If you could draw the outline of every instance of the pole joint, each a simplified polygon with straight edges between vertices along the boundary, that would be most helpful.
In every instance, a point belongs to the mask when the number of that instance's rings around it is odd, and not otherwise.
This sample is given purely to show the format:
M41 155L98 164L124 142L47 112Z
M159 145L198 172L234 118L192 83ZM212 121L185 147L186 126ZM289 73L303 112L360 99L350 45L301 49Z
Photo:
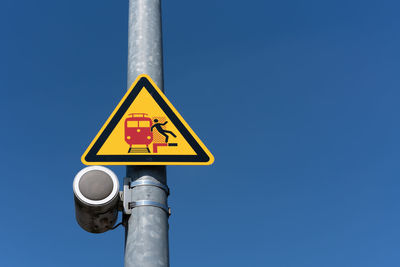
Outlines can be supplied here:
M153 187L160 189L164 192L167 197L170 192L168 186L161 183L155 181L145 180L132 181L132 178L126 177L124 179L124 187L122 195L122 203L123 207L122 209L125 215L129 215L132 214L132 209L137 207L144 206L151 206L160 208L164 210L169 217L171 214L171 209L165 204L161 203L151 200L134 200L135 198L133 196L135 187L137 191L140 187L148 186L146 187Z
M169 196L170 192L169 187L166 185L160 183L154 182L147 180L142 180L140 181L130 182L129 187L129 189L132 189L136 187L143 186L155 186L159 188L160 188L165 191L168 196Z
M128 208L131 209L144 206L150 206L159 208L165 211L169 217L171 214L171 209L167 206L161 203L153 201L147 200L137 200L139 201L135 201L129 202Z

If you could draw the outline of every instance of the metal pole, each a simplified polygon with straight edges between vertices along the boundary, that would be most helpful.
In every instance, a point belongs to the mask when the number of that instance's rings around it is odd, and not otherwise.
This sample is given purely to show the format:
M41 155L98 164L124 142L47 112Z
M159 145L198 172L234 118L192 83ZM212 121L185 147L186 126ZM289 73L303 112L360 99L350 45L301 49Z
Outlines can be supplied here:
M128 69L127 73L128 89L139 74L147 74L151 77L161 90L163 90L163 64L161 6L161 0L129 0L129 22L128 45ZM126 225L125 263L125 267L169 267L168 219L168 215L163 209L153 206L134 207ZM167 183L165 166L127 166L127 176L132 182L149 183L159 183L166 185ZM167 195L166 191L159 187L150 185L133 187L130 201L146 200L163 204L167 207Z

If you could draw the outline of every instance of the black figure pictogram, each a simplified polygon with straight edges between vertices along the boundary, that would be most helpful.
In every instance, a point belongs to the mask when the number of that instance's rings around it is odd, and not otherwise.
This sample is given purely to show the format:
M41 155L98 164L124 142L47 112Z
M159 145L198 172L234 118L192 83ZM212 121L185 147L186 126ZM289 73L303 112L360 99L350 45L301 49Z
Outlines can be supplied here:
M158 123L158 119L154 119L155 124L151 127L151 131L153 131L153 128L156 128L159 133L164 136L165 136L165 143L169 143L168 142L169 135L168 137L167 133L172 135L173 137L177 137L176 136L173 132L166 130L165 130L161 127L165 125L169 122L167 121L163 123Z

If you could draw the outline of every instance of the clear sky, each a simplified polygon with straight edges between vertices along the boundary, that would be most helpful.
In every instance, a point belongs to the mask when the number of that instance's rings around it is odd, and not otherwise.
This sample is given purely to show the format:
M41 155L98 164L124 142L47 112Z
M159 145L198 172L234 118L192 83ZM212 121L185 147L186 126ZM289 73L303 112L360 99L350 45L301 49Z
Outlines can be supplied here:
M170 218L170 257L172 267L230 266L319 267L400 267L400 179L399 151L400 79L400 25L398 1L342 0L223 1L206 0L202 1L163 1L165 88L167 96L216 157L213 166L168 166L168 183L172 192L169 201L173 214ZM81 155L126 91L128 1L84 0L55 1L51 0L2 0L0 4L0 150L1 174L0 267L43 266L123 266L123 228L97 235L85 232L77 224L74 217L72 182L75 175L84 166L80 161ZM125 167L111 167L122 181Z

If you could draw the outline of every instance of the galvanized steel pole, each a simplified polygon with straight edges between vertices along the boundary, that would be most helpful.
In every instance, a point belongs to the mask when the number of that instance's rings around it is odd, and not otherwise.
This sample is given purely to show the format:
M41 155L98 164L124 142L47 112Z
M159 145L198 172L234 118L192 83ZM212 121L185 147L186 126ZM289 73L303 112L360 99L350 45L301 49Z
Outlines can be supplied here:
M128 89L139 74L147 74L151 77L161 90L163 90L163 59L162 36L161 5L161 0L129 0L129 22L128 45L128 69L127 73ZM126 227L125 262L125 267L169 267L168 219L168 215L163 209L153 206L140 206L132 209L132 213L129 218ZM127 176L132 182L147 183L147 184L156 183L167 184L166 173L166 166L127 166ZM168 195L166 191L159 187L150 185L138 186L132 189L131 201L136 201L143 200L156 202L167 206L167 199Z

